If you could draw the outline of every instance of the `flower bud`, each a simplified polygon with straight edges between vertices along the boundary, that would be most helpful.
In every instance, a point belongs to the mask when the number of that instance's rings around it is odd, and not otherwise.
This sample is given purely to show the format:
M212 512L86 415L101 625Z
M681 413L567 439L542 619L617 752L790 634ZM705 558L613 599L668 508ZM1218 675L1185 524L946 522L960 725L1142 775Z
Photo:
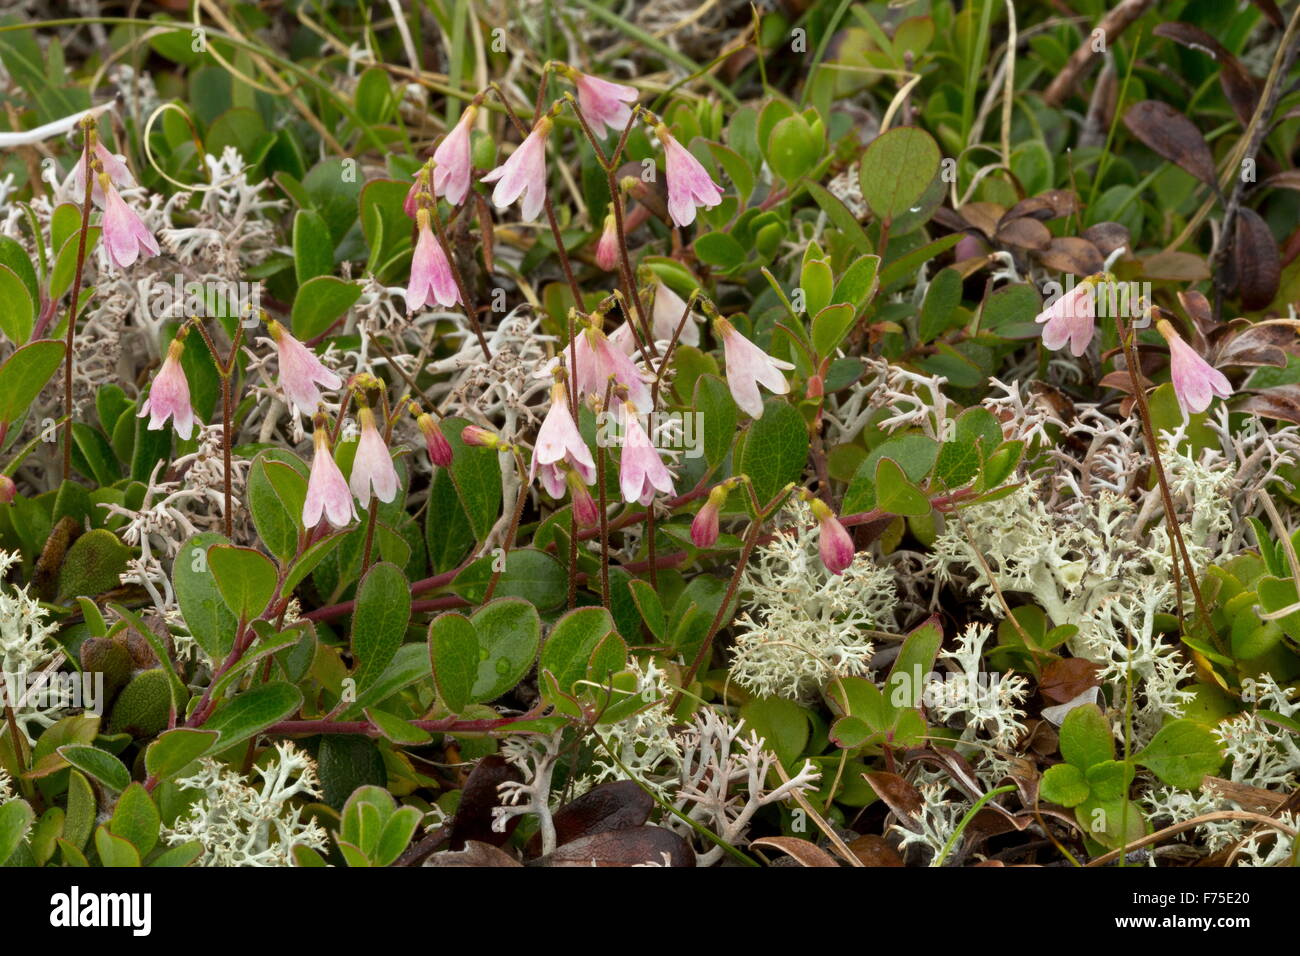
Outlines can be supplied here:
M697 514L691 525L691 539L697 548L709 548L715 544L719 536L719 517L721 508L726 502L729 490L725 482L712 488L705 504Z
M443 434L437 423L429 413L419 413L416 420L416 424L424 435L430 459L435 466L448 467L452 463L453 451L447 439ZM412 405L413 411L419 407Z
M851 536L828 506L819 499L814 498L810 503L813 514L818 520L820 528L819 551L822 562L832 574L841 574L852 562L855 555L855 547Z
M501 443L500 436L490 430L477 426L469 425L464 428L461 436L463 442L467 445L479 447L497 448Z
M7 504L11 503L14 499L16 495L16 485L12 478L7 475L0 475L0 503Z
M582 477L576 470L567 470L566 479L572 498L574 517L579 527L588 528L596 526L599 521L599 510Z
M615 216L611 208L605 219L602 232L597 244L595 255L596 264L605 271L613 271L618 265L619 253L618 236Z

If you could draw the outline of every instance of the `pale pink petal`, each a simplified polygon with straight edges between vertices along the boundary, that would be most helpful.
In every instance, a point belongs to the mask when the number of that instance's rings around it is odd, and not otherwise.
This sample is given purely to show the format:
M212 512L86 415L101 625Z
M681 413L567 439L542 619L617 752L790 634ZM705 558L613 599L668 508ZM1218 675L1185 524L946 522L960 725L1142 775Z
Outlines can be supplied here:
M575 81L578 92L579 107L594 133L600 135L602 124L612 131L622 131L631 117L631 110L627 104L635 102L638 97L637 89L584 74L578 74Z

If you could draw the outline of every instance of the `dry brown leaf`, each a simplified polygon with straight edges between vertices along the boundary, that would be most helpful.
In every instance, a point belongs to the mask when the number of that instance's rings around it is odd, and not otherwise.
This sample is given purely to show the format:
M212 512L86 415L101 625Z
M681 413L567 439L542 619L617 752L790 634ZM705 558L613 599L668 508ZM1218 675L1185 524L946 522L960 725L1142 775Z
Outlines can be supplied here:
M1132 105L1124 115L1124 123L1133 135L1154 152L1177 165L1201 181L1212 186L1216 184L1216 170L1213 155L1200 130L1177 109L1161 101L1145 100Z
M838 868L839 864L829 853L810 841L791 837L773 836L753 840L751 847L770 847L787 854L806 868Z

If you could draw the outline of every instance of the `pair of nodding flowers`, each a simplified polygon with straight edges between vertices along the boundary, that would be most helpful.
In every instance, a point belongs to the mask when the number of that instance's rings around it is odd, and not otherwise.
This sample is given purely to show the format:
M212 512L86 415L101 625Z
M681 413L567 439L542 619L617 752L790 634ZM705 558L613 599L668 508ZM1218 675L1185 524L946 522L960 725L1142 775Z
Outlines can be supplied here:
M855 557L856 549L851 536L830 507L804 490L800 495L808 504L819 525L819 555L824 565L832 574L839 575L847 569ZM714 486L710 491L706 502L693 520L690 531L693 544L698 548L705 549L712 547L719 537L719 518L731 491L742 479L733 476Z
M288 401L302 413L313 416L314 453L302 515L304 527L314 530L324 518L335 528L344 527L357 517L353 497L368 508L372 494L384 503L395 499L399 482L386 442L377 425L373 409L363 405L359 410L360 434L350 479L345 481L331 451L329 433L322 415L317 412L321 399L320 385L333 391L343 386L342 378L324 366L315 354L273 319L267 325L278 351L279 383ZM149 429L160 430L170 418L180 438L190 439L195 421L188 382L182 365L187 327L183 327L169 345L167 356L139 410L140 417L150 416ZM451 460L451 447L429 414L419 413L417 420L434 463L446 466Z
M445 250L430 228L430 204L440 196L456 207L469 195L472 177L472 127L482 99L479 95L466 108L453 128L438 145L429 164L419 171L403 205L408 216L417 220L418 232L406 298L409 313L435 301L447 308L462 300ZM543 207L547 191L546 144L562 102L540 117L522 143L503 163L481 177L480 182L495 184L491 201L502 210L521 199L521 213L527 222L536 219ZM669 212L674 223L682 228L694 222L697 207L714 208L722 202L722 192L703 165L673 136L665 124L655 120L655 132L664 150ZM577 87L579 110L593 132L622 130L632 116L630 106L639 96L634 88L585 74L563 65L556 66ZM611 214L601 239L602 261L612 263L616 242Z
M117 269L125 269L132 265L142 253L149 257L159 255L160 250L155 238L139 217L119 194L118 189L132 188L136 185L123 157L114 155L98 140L93 127L87 127L84 134L92 139L91 184L92 203L103 210L101 225L105 248L111 262ZM73 181L77 199L80 203L85 194L87 170L86 155L84 150L75 167Z
M1084 354L1095 333L1097 313L1096 304L1101 287L1112 281L1108 274L1098 274L1085 279L1042 311L1035 321L1044 325L1042 339L1043 345L1054 352L1069 343L1072 354L1079 356ZM1232 395L1232 388L1227 378L1204 359L1184 340L1166 319L1157 319L1156 327L1168 345L1170 356L1170 374L1176 397L1186 415L1204 412L1215 396L1226 399Z

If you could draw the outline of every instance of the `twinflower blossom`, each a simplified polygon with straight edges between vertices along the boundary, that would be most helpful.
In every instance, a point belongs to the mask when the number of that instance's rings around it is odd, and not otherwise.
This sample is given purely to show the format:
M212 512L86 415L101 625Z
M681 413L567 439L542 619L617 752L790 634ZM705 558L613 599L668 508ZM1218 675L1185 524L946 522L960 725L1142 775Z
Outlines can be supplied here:
M100 173L99 181L104 193L104 211L102 221L104 243L111 262L117 269L124 269L132 265L142 252L150 256L157 256L161 252L155 238L133 210L124 201L113 186L108 174Z
M563 352L563 360L567 363L572 355L575 364L574 377L579 397L593 395L603 401L610 378L627 390L627 398L638 407L651 407L651 392L643 376L629 356L631 349L626 346L634 341L631 328L624 326L626 338L616 342L593 324L579 332L572 348L566 347Z
M679 338L680 345L698 346L699 339L698 315L692 312L683 324L682 320L687 310L687 302L660 280L656 279L653 286L654 291L653 314L653 333L656 339L666 341L671 339L679 324L683 326Z
M594 459L573 418L568 403L567 389L558 381L552 388L550 408L538 433L534 448L529 477L530 482L539 477L543 488L553 497L558 499L563 496L566 481L563 471L564 467L574 471L588 484L593 483L596 475Z
M169 346L167 356L160 370L155 376L147 398L140 405L138 417L149 416L148 430L161 430L168 418L172 419L174 429L181 439L188 440L192 434L195 418L190 399L189 385L181 364L181 358L184 352L184 335L176 335Z
M136 184L123 156L113 154L97 139L92 149L99 166L116 188L121 189L133 188ZM85 196L85 154L84 149L73 171L74 196L79 199ZM92 190L92 202L102 208L105 200L105 191L96 176Z
M460 296L447 255L431 229L429 210L419 209L417 216L419 234L412 260L410 279L405 294L408 312L412 313L436 300L441 305L448 307L458 303Z
M1079 357L1084 354L1094 334L1096 313L1096 294L1091 282L1086 280L1058 298L1038 315L1035 321L1040 324L1045 323L1042 335L1043 346L1051 350L1059 350L1069 341L1072 354Z
M398 477L385 441L377 428L373 410L363 405L358 413L361 427L360 436L353 463L349 485L363 509L369 506L372 491L381 502L390 502L396 497L398 486Z
M543 116L523 142L504 163L483 176L480 181L486 183L496 183L492 196L493 203L499 209L506 208L522 196L521 213L525 221L534 221L542 209L547 191L546 144L554 122L547 116Z
M630 104L637 100L639 94L635 88L571 70L570 75L577 89L579 107L591 130L599 136L602 124L610 131L621 132L627 125L631 117Z
M713 321L715 333L723 343L727 382L733 398L740 409L756 419L762 417L763 405L758 386L762 385L775 394L787 394L790 386L781 372L795 368L792 364L773 358L746 338L725 318L718 316Z
M444 197L453 205L460 205L469 193L472 169L471 148L471 130L478 108L472 102L462 113L457 123L441 142L433 154L434 163L432 181L434 195Z
M1232 388L1226 376L1208 363L1189 345L1181 337L1167 320L1162 319L1157 322L1157 328L1168 344L1170 355L1170 371L1176 397L1185 414L1189 415L1205 411L1215 396L1226 399L1232 395Z
M714 182L705 167L680 143L675 139L665 125L661 124L656 127L656 133L664 148L669 212L672 219L680 228L689 225L695 220L697 207L710 208L718 206L722 200L721 188Z
M643 505L650 505L656 490L666 494L674 494L675 490L672 477L639 421L635 407L630 403L624 404L622 453L620 471L620 487L626 502L637 501Z
M343 528L357 517L349 487L331 452L328 430L323 416L317 416L313 436L314 453L302 515L304 528L312 529L318 526L324 516L334 528Z
M315 354L286 330L278 321L270 320L268 330L277 347L279 367L279 383L287 398L305 415L313 415L320 401L321 395L318 385L333 390L341 387L342 379L334 372L326 368Z

